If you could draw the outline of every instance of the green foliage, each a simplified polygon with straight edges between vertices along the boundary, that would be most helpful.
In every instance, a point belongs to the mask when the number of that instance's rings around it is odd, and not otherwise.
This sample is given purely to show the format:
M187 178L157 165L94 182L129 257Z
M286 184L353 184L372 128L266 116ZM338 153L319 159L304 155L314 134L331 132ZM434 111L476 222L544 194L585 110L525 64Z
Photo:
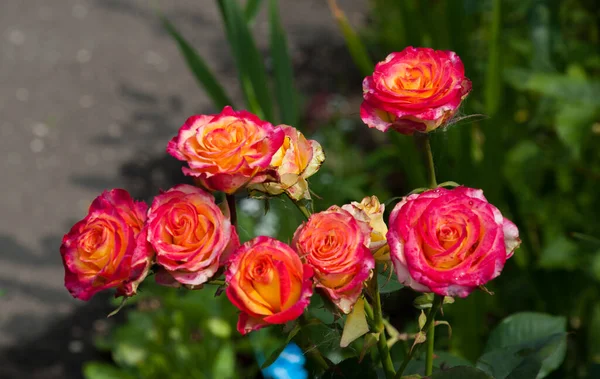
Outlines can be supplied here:
M177 30L174 25L165 18L162 18L165 28L176 42L190 70L194 75L197 80L198 84L202 86L215 105L220 108L233 104L226 94L224 90L210 70L208 66L203 59L189 43L184 38Z
M433 379L492 379L495 378L476 368L465 366L459 366L443 371L439 371L434 374L429 378Z
M293 125L298 125L298 98L294 84L293 69L283 28L280 22L278 4L278 0L269 0L269 14L270 34L271 44L270 48L273 64L276 99L279 106L281 120L284 124Z
M586 354L593 345L587 335L596 331L594 304L600 302L600 293L597 289L600 268L599 245L585 236L595 236L600 227L597 211L600 207L597 187L600 176L600 155L596 152L600 138L600 81L599 23L593 2L584 0L552 1L524 0L495 1L373 0L371 16L373 21L361 34L373 57L381 61L390 51L399 51L409 45L455 50L464 62L467 75L473 82L474 87L459 115L477 113L485 114L487 118L466 120L432 135L438 181L452 180L468 186L482 188L490 202L498 206L504 215L517 223L523 243L500 277L489 285L497 296L476 293L451 305L445 313L453 328L453 338L440 342L456 354L475 361L486 349L485 342L493 321L515 312L531 310L556 314L577 321L569 329L577 335L567 343L562 337L557 353L566 354L567 363L553 377L584 377L597 361ZM389 135L395 142L397 155L376 154L375 165L380 173L395 170L403 187L394 191L394 196L424 185L423 169L409 137ZM520 371L535 370L536 363L529 358ZM542 360L542 373L557 368ZM378 150L387 149L383 143Z
M235 328L236 310L224 296L216 297L210 287L197 291L178 291L153 285L135 298L137 308L127 311L127 322L118 328L109 336L96 341L100 349L111 351L116 366L93 362L87 364L83 372L87 379L130 378L229 378L245 378L255 367L248 368L241 365L237 356L248 355L252 358L253 353L247 341L240 341Z
M491 333L482 356L478 359L477 367L489 373L498 379L507 378L529 378L534 377L528 373L534 373L538 378L542 378L558 368L565 358L567 345L566 340L566 318L539 313L525 312L512 315L502 321ZM524 372L527 372L529 376L525 376Z

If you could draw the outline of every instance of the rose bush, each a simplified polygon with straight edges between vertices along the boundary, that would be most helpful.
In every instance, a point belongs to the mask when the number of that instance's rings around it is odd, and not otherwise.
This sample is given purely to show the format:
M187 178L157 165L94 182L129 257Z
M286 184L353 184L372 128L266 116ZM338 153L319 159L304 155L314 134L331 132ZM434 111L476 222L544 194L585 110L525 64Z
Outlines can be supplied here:
M294 250L289 246L272 238L264 236L259 236L247 242L235 251L231 257L226 274L226 281L228 285L226 293L231 302L241 310L239 317L237 328L240 333L244 334L271 324L282 324L298 318L309 304L313 289L312 279L313 271L309 265L303 264Z
M184 174L195 177L207 189L213 191L221 191L231 194L250 183L261 183L267 178L267 170L274 154L279 150L283 143L284 137L284 131L246 111L235 111L227 105L219 115L198 115L190 117L180 129L179 134L168 143L167 152L177 159L187 162L189 167L182 168Z
M174 187L156 196L148 212L147 231L147 237L156 253L156 261L165 271L157 272L157 280L164 284L173 284L173 278L176 282L189 286L195 286L203 284L213 276L232 250L239 246L239 240L235 228L216 204L212 195L197 187L183 184Z
M389 227L387 237L391 252L392 261L399 281L421 292L433 292L440 295L465 297L475 289L498 276L502 270L506 261L520 244L517 227L509 220L503 217L497 208L488 203L481 190L464 187L458 187L451 190L439 188L408 196L396 205L390 216Z
M401 133L410 135L416 132L429 132L443 125L454 116L463 100L471 90L471 82L465 76L463 63L454 52L421 48L407 47L402 51L389 54L384 61L378 63L372 75L365 78L363 82L363 102L360 109L360 116L366 125L384 132L391 128Z
M318 171L325 158L320 144L316 141L306 139L303 134L291 126L283 125L281 127L285 134L284 142L281 147L273 157L270 166L276 173L276 179L257 184L251 185L250 188L274 196L286 192L293 200L306 199L310 199L310 194L307 179Z
M314 269L315 273L314 279L317 287L322 289L333 302L345 313L349 313L362 292L363 284L370 276L375 264L372 254L369 248L371 228L368 224L368 217L363 213L363 219L357 219L349 212L337 206L333 206L325 211L314 214L296 230L293 239L293 246L303 260Z
M65 285L73 297L83 300L88 300L97 292L110 288L117 288L116 296L131 296L135 294L139 283L146 277L153 257L152 252L148 245L143 227L146 217L147 204L133 200L127 191L119 188L104 192L93 201L85 218L75 224L63 238L60 250L65 270Z

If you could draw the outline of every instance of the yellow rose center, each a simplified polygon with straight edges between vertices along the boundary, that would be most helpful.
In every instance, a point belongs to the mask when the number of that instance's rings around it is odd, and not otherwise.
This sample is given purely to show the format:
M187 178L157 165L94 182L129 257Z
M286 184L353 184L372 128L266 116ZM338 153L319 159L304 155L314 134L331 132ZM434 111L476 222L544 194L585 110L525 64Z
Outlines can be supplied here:
M439 229L438 227L437 234L438 240L444 249L448 249L455 245L458 240L461 236L461 226L456 224L443 224Z

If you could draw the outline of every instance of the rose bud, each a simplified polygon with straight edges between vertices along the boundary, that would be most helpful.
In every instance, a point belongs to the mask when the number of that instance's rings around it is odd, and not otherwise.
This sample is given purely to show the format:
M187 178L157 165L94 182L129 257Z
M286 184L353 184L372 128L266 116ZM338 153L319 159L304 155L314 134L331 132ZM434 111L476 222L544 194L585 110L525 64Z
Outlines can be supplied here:
M277 180L269 180L262 183L251 185L250 188L271 195L278 195L285 192L294 200L306 199L310 199L310 194L307 179L318 171L325 158L324 154L320 145L317 141L306 139L303 134L293 127L285 125L280 125L285 134L285 139L281 147L273 157L270 166L275 172Z
M342 208L348 211L356 218L364 219L372 229L370 237L370 243L369 247L376 261L386 262L390 260L389 251L389 247L387 243L386 236L388 229L384 221L383 217L385 209L385 205L380 203L378 198L374 195L369 197L365 197L360 203L356 202L342 206Z
M481 190L464 187L458 187L451 190L439 188L418 194L410 195L397 204L391 214L387 236L393 264L399 281L404 284L420 292L433 292L440 295L465 297L475 289L493 279L501 273L506 261L520 244L517 227L502 215L496 207L488 203Z

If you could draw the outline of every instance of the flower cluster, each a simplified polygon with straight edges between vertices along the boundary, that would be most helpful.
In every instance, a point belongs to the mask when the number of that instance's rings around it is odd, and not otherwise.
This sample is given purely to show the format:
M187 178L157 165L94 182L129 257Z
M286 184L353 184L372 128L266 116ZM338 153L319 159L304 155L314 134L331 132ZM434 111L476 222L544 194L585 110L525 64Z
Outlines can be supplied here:
M225 107L220 114L191 116L167 145L167 153L188 164L182 171L196 180L197 186L178 185L157 195L150 206L134 201L126 191L118 189L105 192L94 200L86 217L75 225L64 238L60 249L65 268L65 285L74 297L85 300L104 289L115 288L117 296L131 296L151 270L159 284L195 289L223 275L228 299L240 310L238 331L244 334L268 325L286 323L302 315L315 291L324 296L344 314L350 314L376 268L376 262L393 265L399 281L417 291L463 297L500 274L506 261L519 245L518 229L485 199L481 190L464 187L432 189L405 197L394 207L387 225L384 220L385 206L374 196L312 214L295 232L290 245L263 235L241 244L227 203L235 205L234 194L243 191L271 196L284 194L297 203L311 201L308 178L317 172L325 157L319 143L308 139L292 126L271 124L248 112ZM361 107L361 117L368 126L384 131L390 128L405 134L425 132L444 126L455 113L471 87L458 56L451 52L409 47L402 52L390 54L364 82L364 101ZM224 192L229 201L218 205L213 192Z

